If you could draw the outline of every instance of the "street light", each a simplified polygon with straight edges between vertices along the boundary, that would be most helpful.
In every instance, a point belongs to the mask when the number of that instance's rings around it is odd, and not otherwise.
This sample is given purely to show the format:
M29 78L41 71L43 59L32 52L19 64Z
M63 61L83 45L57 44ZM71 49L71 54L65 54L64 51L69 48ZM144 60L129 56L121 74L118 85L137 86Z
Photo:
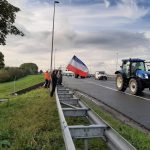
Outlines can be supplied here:
M50 71L52 71L53 61L53 52L54 38L54 28L55 14L55 4L60 2L58 1L54 1L54 7L53 16L53 20L52 33L52 41L51 54L51 58Z
M57 50L55 47L54 52L54 70L55 68L55 61L56 59L55 60L56 56L55 58L56 54L56 50Z

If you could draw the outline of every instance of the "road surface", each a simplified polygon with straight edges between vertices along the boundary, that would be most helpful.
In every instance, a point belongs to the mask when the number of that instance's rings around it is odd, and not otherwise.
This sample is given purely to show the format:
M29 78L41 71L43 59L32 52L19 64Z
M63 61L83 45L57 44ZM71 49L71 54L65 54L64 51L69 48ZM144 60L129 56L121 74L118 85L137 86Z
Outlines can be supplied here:
M140 96L135 96L130 94L128 88L127 91L125 93L117 91L115 85L115 81L103 81L95 80L94 78L78 79L77 79L73 77L63 77L63 81L64 85L70 88L75 89L76 89L89 95L97 99L97 100L101 100L101 101L117 110L127 116L128 116L137 122L149 129L150 129L150 91L148 90L144 90L143 94Z

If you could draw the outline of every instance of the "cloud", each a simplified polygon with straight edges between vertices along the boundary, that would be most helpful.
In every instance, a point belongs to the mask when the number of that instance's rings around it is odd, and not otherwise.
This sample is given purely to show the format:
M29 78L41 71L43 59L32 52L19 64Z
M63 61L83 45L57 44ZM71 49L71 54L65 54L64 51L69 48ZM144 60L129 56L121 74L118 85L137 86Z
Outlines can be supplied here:
M80 36L79 34L77 38L76 36L76 44L74 44L79 46L77 47L85 47L85 48L89 47L95 49L93 48L108 50L110 51L115 50L126 50L131 51L135 49L149 49L150 45L150 40L142 33L137 33L118 31L100 31L102 32L92 33L83 33L85 34L80 33Z
M140 18L144 16L148 13L148 9L143 8L145 7L140 7L137 2L137 0L121 0L121 3L118 3L118 8L119 10L123 10L125 12L122 12L122 15L125 17L132 19L136 19Z
M116 66L116 53L118 50L119 56L119 61L120 63L122 58L135 57L140 57L148 59L149 55L150 42L149 29L149 18L148 16L149 8L143 0L135 1L137 0L67 0L63 0L60 4L56 6L55 25L54 50L56 57L56 66L65 66L70 60L74 54L90 66L92 71L101 70L107 70L113 73ZM49 68L52 37L51 35L52 29L53 5L53 1L43 0L9 0L12 4L21 8L21 12L17 13L16 26L25 33L25 37L15 36L9 36L7 39L7 43L6 47L0 47L4 54L5 55L6 65L16 65L26 62L35 62L41 68L45 69ZM148 27L145 30L144 26ZM146 19L144 23L143 18ZM147 16L147 18L143 17Z

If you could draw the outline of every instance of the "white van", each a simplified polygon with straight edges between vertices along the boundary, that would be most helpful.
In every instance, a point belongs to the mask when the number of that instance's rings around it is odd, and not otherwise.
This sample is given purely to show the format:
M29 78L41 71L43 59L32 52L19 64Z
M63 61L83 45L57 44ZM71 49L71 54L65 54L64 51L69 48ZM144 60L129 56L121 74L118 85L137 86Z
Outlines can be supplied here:
M72 77L74 76L74 73L70 71L66 70L67 71L63 71L63 75L65 76Z
M95 79L100 80L107 80L107 76L105 72L106 71L96 71L95 74Z

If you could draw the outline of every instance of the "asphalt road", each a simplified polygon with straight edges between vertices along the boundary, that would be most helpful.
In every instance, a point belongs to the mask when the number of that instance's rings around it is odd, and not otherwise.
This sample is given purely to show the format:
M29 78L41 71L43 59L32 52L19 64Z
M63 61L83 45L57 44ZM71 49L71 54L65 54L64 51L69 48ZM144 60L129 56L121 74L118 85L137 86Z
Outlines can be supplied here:
M144 90L143 94L140 96L135 96L130 94L128 88L127 91L125 93L117 91L115 85L115 81L102 81L96 80L92 78L82 79L76 79L73 77L63 77L63 82L65 86L74 89L76 89L89 95L97 99L102 101L106 104L114 108L125 115L128 116L137 122L143 125L147 128L150 129L150 91L148 90Z

